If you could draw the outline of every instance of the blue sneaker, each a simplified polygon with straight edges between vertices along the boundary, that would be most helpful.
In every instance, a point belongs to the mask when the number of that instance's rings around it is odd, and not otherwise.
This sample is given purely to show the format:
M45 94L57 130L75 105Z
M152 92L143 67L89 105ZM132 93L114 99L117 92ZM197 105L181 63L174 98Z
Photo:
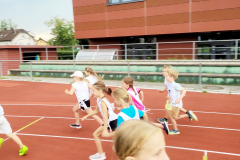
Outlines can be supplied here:
M171 135L180 134L179 130L175 130L173 129L168 133Z

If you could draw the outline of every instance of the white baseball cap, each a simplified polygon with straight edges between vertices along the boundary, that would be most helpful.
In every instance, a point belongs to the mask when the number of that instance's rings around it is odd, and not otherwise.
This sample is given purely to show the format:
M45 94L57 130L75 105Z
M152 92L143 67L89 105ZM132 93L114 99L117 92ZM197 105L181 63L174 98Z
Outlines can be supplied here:
M80 71L75 71L74 74L70 75L70 77L74 77L74 76L82 78L84 77L82 72Z

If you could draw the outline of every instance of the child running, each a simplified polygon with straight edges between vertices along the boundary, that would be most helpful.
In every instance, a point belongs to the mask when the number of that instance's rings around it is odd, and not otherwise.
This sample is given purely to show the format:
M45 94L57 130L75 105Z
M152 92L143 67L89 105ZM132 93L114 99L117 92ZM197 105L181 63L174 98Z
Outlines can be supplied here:
M164 136L161 130L149 122L136 120L128 120L130 121L123 122L120 127L116 130L116 132L114 136L114 150L119 159L120 160L169 160L169 158L166 153L165 148L165 143Z
M20 148L19 153L20 156L22 156L26 154L28 150L28 148L24 145L23 144L19 137L16 134L12 133L12 129L9 123L5 117L4 116L4 111L1 105L0 106L0 134L6 134L7 137L11 139L18 144ZM1 146L4 141L4 139L2 138L0 138L0 149L1 147Z
M139 120L142 118L147 121L148 121L148 117L147 114L142 111L138 110L135 106L131 105L130 106L131 101L131 97L130 96L126 90L122 88L118 88L114 90L112 95L115 103L119 106L120 106L121 110L119 114L118 115L117 124L117 128L125 121L132 120L130 119L135 119ZM167 124L164 121L162 124L156 123L153 124L163 129L168 134L169 132ZM104 134L101 134L105 137L110 137L114 135L114 132L108 133L107 135L106 131Z
M87 76L86 79L87 83L91 86L98 81L100 81L104 78L102 77L104 76L100 77L95 73L91 67L86 67L85 70L85 75ZM93 96L91 87L90 90L90 98Z
M172 69L169 69L167 72L166 79L169 83L168 88L167 88L169 92L170 100L172 104L172 108L170 114L170 119L172 123L173 127L173 128L169 133L170 135L179 134L180 134L179 129L178 131L176 120L188 117L188 115L187 114L179 115L179 111L181 107L182 108L183 105L182 100L186 93L186 90L183 88L182 88L180 84L175 82L175 81L178 77L178 72ZM197 121L197 118L195 114L193 113L189 115L191 116L191 118Z
M87 82L84 81L84 76L82 72L80 71L75 71L73 75L70 76L74 78L73 79L74 83L73 83L70 91L69 92L66 88L65 93L69 95L73 95L74 93L75 92L78 102L73 108L74 116L75 114L76 123L69 125L73 128L77 128L77 129L81 128L81 125L79 119L79 112L78 112L80 109L84 111L89 114L90 112L91 114L92 110L90 106L89 93ZM96 115L93 116L93 117L97 122L101 124L103 123L101 119Z
M167 100L165 106L165 117L163 118L158 118L157 121L160 122L164 122L168 123L169 114L170 114L172 107L172 106L169 96L169 88L168 90L169 83L166 79L166 78L165 77L164 81L165 88L163 90L159 90L160 93L161 91L161 93L165 91L166 90L168 91ZM167 72L170 68L171 70L171 65L164 65L163 68L162 73L164 77L168 76L167 75ZM180 108L180 111L183 112L188 115L190 121L192 121L192 117L193 113L192 111L188 111L183 108Z
M89 117L90 117L96 114L100 111L101 114L104 120L104 123L93 133L93 137L94 137L98 152L95 154L90 156L89 158L93 160L101 160L106 159L106 156L103 150L101 143L100 137L99 136L105 132L109 132L107 130L113 131L116 129L117 125L117 118L118 118L117 114L114 113L111 105L109 101L105 96L104 93L108 94L106 95L111 95L112 91L111 88L106 87L104 83L102 81L98 81L92 85L93 94L97 99L97 106L95 110L82 118L83 121Z
M129 76L127 76L122 79L122 87L127 90L127 91L130 95L132 99L133 104L137 107L138 110L145 111L145 107L142 102L144 101L144 96L143 91L140 90L140 89L133 86L134 80L134 79ZM139 94L141 95L141 99L140 100Z

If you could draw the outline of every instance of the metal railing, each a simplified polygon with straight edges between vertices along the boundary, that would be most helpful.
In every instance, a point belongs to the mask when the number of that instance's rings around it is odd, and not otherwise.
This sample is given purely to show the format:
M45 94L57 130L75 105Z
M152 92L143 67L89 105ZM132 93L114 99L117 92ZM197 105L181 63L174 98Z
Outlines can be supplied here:
M197 63L199 67L198 78L198 89L202 89L202 67L204 66L203 63L206 62L235 62L240 63L240 60L214 60L216 61L208 60L180 60L177 62L193 62ZM29 72L31 82L33 79L33 72L37 72L37 70L33 70L32 65L33 62L37 62L35 61L25 61L23 62L28 62L24 64L26 65L27 64L29 65L29 69L27 69L23 72ZM3 63L10 62L19 62L19 63L23 61L24 60L0 60L0 76L3 77ZM127 75L130 76L131 76L131 69L130 71L131 66L136 66L136 61L125 61L125 65L127 66ZM73 65L73 72L76 71L76 63L79 62L83 62L81 61L72 60L70 61L60 61L56 60L51 62L71 62L68 64ZM168 62L170 64L174 62L175 61L163 60L160 62ZM121 62L119 66L122 66ZM106 61L104 62L108 62L110 61ZM119 64L114 64L117 65Z

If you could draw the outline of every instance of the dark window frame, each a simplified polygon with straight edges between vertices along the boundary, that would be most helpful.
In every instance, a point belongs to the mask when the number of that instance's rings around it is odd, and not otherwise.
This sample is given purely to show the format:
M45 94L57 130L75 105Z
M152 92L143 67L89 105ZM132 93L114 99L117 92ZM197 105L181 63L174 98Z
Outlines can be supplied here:
M112 0L107 0L107 6L114 5L124 4L128 3L141 2L146 0L131 0L124 2L122 1L124 0L119 0L119 2L113 3L109 2Z

